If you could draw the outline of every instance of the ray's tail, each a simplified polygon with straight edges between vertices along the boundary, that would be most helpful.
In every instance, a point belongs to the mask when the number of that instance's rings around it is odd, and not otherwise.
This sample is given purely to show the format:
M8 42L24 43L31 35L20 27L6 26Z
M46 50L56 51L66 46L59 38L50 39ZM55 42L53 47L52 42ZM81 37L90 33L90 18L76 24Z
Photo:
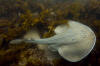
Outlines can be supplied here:
M25 41L24 39L17 39L10 41L10 44L19 44Z

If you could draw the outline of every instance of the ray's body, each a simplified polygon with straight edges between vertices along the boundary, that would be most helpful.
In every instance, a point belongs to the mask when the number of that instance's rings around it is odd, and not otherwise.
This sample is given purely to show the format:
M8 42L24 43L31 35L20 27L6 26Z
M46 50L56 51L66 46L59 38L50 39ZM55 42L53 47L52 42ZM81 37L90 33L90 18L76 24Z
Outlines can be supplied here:
M24 41L30 43L44 44L48 44L48 48L52 51L56 51L65 59L72 62L76 62L81 60L85 57L90 53L94 46L96 41L96 37L94 33L89 27L78 22L69 20L69 26L66 25L68 24L63 24L56 27L55 30L56 35L53 36L49 38L39 39L34 39L30 40L20 39L14 40L10 43L21 43L19 42Z

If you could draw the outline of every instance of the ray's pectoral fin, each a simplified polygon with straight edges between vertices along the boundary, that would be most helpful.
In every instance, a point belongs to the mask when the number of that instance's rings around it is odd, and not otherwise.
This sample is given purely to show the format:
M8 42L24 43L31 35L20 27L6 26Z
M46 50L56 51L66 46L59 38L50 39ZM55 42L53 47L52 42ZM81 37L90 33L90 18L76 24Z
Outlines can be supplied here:
M84 39L85 40L81 40L77 42L76 42L73 44L62 46L58 48L58 51L61 56L65 59L71 62L77 62L83 59L91 52L94 47L96 42L96 38L95 34L93 34L89 37Z
M83 59L90 53L93 48L95 44L95 42L90 42L90 43L89 45L87 41L87 43L82 42L84 43L79 43L71 45L66 45L59 48L58 49L59 54L65 59L71 62L77 62Z
M80 55L81 51L80 53L80 50L74 48L67 46L69 47L65 46L67 47L60 47L58 50L59 54L66 60L70 61L71 62L76 62L81 60L83 56Z

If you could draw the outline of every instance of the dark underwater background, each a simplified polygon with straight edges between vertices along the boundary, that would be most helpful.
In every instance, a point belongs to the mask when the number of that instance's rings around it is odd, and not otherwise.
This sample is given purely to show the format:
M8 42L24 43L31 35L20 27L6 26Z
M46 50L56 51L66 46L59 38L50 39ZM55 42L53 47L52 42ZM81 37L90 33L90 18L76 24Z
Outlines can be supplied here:
M0 66L100 66L100 0L0 0ZM69 62L63 59L55 59L51 61L48 61L47 57L45 56L44 51L37 48L37 45L30 44L26 43L22 43L19 45L13 45L9 44L10 41L14 39L23 37L23 35L33 28L37 28L39 31L40 35L42 38L49 37L53 35L54 35L53 29L54 29L56 25L62 24L67 22L69 20L73 20L78 21L89 26L95 33L97 38L96 44L93 50L87 57L80 61L75 63Z

